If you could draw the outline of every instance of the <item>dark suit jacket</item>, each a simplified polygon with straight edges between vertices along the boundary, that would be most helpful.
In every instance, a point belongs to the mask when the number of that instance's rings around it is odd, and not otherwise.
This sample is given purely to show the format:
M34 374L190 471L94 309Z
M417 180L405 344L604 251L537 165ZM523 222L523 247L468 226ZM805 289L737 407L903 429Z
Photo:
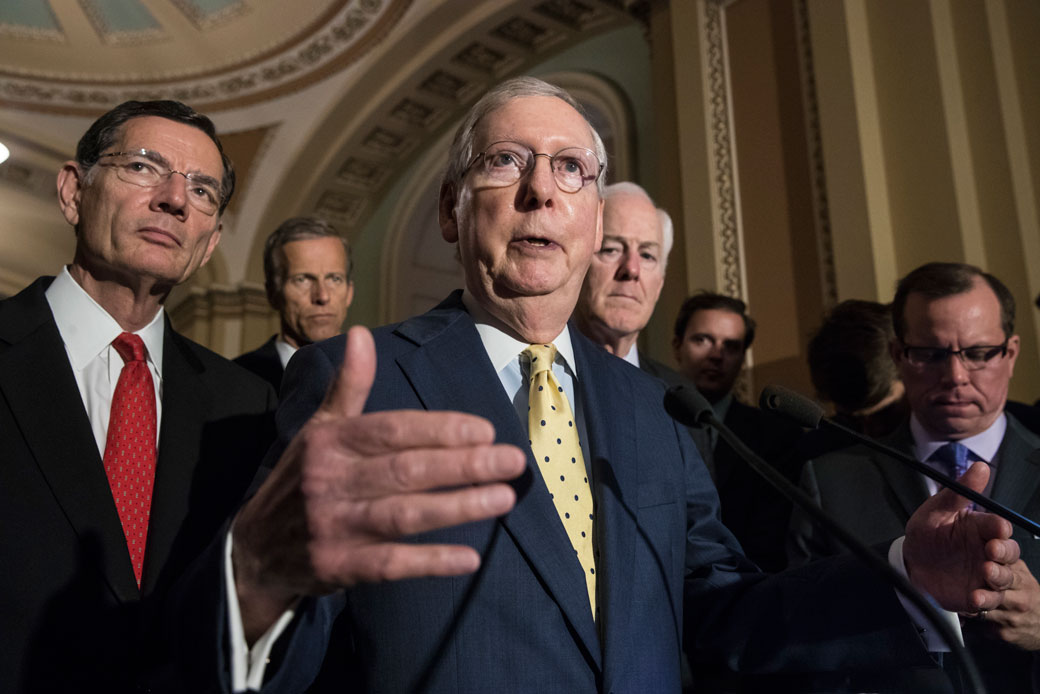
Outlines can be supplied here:
M639 351L639 365L643 371L663 382L667 389L677 385L682 385L687 388L697 389L693 383L677 372L666 365L650 357ZM687 430L693 440L702 459L709 470L714 474L714 467L711 442L707 427L688 427Z
M791 504L747 465L727 443L720 438L713 452L715 469L714 477L721 503L722 520L740 542L747 556L767 572L782 571L788 564L784 544L791 513ZM722 422L756 453L780 471L793 483L797 483L801 464L794 455L797 442L803 433L800 427L774 414L743 404L734 398Z
M823 508L865 543L875 544L902 536L907 519L927 498L927 489L920 473L867 447L855 446L838 451L806 464L802 476L802 486L817 499ZM1040 518L1040 439L1009 414L1007 431L995 459L997 471L991 497L1030 518ZM986 638L979 633L977 622L965 621L964 640L976 658L990 692L1030 692L1032 655ZM842 546L813 527L802 514L796 512L792 520L790 546L792 564L801 564L813 559L843 552ZM944 678L920 679L920 673L894 673L889 686L905 689L911 681L915 691L949 691L949 684ZM1022 548L1022 557L1034 575L1040 575L1040 541L1016 526L1013 537ZM904 425L885 442L912 455L913 443L908 424Z
M42 278L11 299L0 302L0 567L0 692L130 692L146 678L142 674L166 658L150 617L171 582L206 545L241 499L271 437L274 396L267 384L222 358L177 334L167 323L164 342L162 420L142 586L138 590L121 527L92 431L61 339L43 293L51 278ZM164 672L152 691L182 691L174 676Z
M690 438L662 412L662 384L612 356L571 329L588 438L590 479L596 497L600 622L593 623L580 568L528 446L527 431L500 384L458 292L429 313L374 332L378 356L375 386L366 405L369 411L402 408L463 411L483 415L495 425L497 440L528 450L528 470L515 484L519 502L504 518L423 534L414 541L469 544L484 558L475 575L354 586L338 597L303 602L298 612L314 629L297 628L283 662L264 691L293 692L305 687L310 676L301 663L325 646L327 618L346 602L338 621L349 639L327 654L341 669L330 691L432 692L677 692L680 685L680 649L683 638L692 658L748 669L804 668L823 663L832 666L889 659L928 659L892 591L846 561L827 562L796 575L765 577L750 566L719 519L715 490ZM343 357L343 336L301 349L287 369L279 415L279 452L320 403Z
M271 384L276 393L279 392L284 369L277 351L276 344L277 335L273 335L265 343L255 350L248 352L236 357L233 361L246 369L259 376Z

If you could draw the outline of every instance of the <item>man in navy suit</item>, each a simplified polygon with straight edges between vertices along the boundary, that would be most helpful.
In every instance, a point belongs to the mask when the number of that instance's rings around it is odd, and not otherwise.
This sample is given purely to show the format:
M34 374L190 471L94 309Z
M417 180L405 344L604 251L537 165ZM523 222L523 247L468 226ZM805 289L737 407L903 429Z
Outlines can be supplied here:
M567 326L592 255L601 246L603 145L568 93L533 78L515 78L495 88L476 104L457 131L441 191L439 214L442 236L458 246L466 286L427 314L369 333L363 329L300 350L285 373L276 468L235 518L232 546L235 582L227 592L233 687L260 686L270 691L296 692L309 685L335 616L338 632L316 687L339 691L444 692L676 692L680 684L680 652L684 646L695 666L706 660L734 669L838 667L878 661L930 662L892 590L847 561L836 560L798 573L765 578L748 562L718 518L718 502L707 471L683 428L663 415L661 383L613 357ZM903 553L914 581L950 608L974 611L999 605L1017 553L1008 524L987 514L957 514L964 502L944 493L909 523ZM588 579L528 441L528 346L550 343L558 349L550 370L573 410L585 465L575 468L592 489L596 588L590 603ZM272 637L285 642L262 676ZM970 472L975 486L985 484L985 469Z
M295 217L282 222L265 242L264 259L265 288L270 305L279 313L280 331L259 347L236 358L235 362L271 383L276 392L280 389L282 375L290 357L302 346L340 334L354 295L352 276L353 265L349 241L327 222L315 217Z
M234 189L234 173L209 119L177 101L127 102L102 115L80 139L75 160L65 163L56 180L60 210L75 232L75 255L56 277L42 277L0 306L0 577L0 692L72 692L187 691L177 675L161 667L170 656L155 617L176 579L213 538L240 502L273 435L274 392L260 379L174 331L162 308L168 293L207 261L220 239L221 217ZM155 402L145 446L154 454L154 479L145 474L135 481L137 498L151 497L143 521L128 521L121 491L129 481L108 449L119 442L110 433L124 361L115 344L129 333L140 339L149 383ZM143 557L129 550L143 539Z

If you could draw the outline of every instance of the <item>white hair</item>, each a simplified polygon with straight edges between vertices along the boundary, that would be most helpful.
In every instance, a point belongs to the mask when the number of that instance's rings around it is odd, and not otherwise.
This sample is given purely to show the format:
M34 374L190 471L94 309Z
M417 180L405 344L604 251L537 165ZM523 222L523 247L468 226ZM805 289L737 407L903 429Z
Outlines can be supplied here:
M622 181L605 186L601 196L605 201L616 195L634 195L642 197L655 206L662 237L662 271L666 269L668 258L674 243L674 227L670 216L664 209L657 207L653 200L643 188L634 182Z

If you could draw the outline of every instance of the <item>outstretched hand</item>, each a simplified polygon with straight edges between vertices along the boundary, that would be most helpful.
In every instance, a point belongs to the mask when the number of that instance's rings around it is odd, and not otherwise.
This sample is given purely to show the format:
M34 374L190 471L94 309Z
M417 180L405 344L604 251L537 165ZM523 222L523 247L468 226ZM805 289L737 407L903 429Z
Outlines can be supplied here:
M943 489L919 507L908 522L903 547L904 559L911 582L937 600L944 609L973 615L982 610L995 610L1003 604L1005 591L1012 586L1014 578L1011 566L1019 559L1019 546L1011 537L1012 528L1010 523L996 515L969 510L970 501L947 489ZM978 461L960 479L961 483L977 491L984 489L989 476L989 466Z
M515 446L494 444L494 427L482 418L457 412L393 411L362 414L375 374L375 347L370 331L356 326L348 332L344 362L321 407L292 440L270 476L235 518L232 555L239 601L247 641L252 642L299 596L324 594L356 583L468 573L478 569L480 556L468 546L400 543L403 536L503 515L515 505L515 491L505 482L523 473L526 456Z

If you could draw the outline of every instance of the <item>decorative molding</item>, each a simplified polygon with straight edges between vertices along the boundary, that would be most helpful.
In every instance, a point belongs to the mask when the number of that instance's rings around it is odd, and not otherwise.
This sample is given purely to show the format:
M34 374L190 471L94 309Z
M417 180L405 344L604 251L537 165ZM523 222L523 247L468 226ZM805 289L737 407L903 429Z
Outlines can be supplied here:
M707 85L707 117L710 136L710 157L712 166L713 194L716 210L715 232L719 243L717 289L728 295L746 299L743 278L743 265L738 203L736 165L732 127L732 110L728 87L729 77L723 10L728 0L705 0L701 3L703 11L704 43L706 53Z
M160 74L121 76L118 82L95 79L60 78L13 73L8 67L0 71L0 104L35 110L81 115L94 115L128 99L177 99L209 112L226 108L238 107L277 97L305 87L347 67L371 50L398 22L414 0L358 0L344 3L334 15L308 27L305 35L277 49L232 66L194 75Z
M248 12L250 8L241 0L237 0L227 6L216 11L207 12L192 0L169 0L177 9L181 11L196 28L202 31L206 31L238 17Z
M430 62L425 72L417 75L411 89L395 94L392 101L379 109L340 148L344 158L332 165L326 188L314 195L313 209L301 210L301 214L314 214L327 218L349 236L362 227L373 211L372 202L381 199L396 173L411 166L407 159L427 147L429 142L443 134L441 129L448 123L457 121L484 91L502 79L547 58L552 52L588 38L594 33L609 30L634 21L632 16L614 0L554 0L531 7L521 7L491 26L486 35L470 37L461 48ZM615 112L620 104L603 101L605 110ZM616 158L628 167L633 157L627 154Z
M831 307L837 303L838 297L833 241L826 181L818 100L815 77L815 66L812 48L807 0L796 0L795 7L796 28L804 110L806 115L806 138L808 150L810 182L812 194L821 288L824 306Z

